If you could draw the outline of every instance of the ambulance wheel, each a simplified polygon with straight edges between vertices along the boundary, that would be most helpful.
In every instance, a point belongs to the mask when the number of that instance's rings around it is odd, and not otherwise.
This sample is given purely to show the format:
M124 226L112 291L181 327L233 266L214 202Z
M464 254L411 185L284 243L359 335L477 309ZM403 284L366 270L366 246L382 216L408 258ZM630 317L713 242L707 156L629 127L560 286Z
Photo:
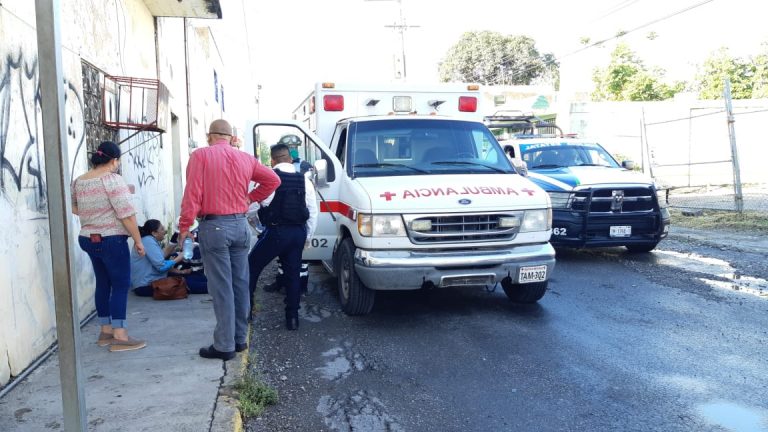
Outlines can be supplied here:
M535 303L543 297L547 289L548 281L523 284L513 284L510 278L504 278L501 283L503 289L508 298L513 302L529 304Z
M372 309L375 298L375 292L364 285L356 273L354 262L354 257L355 247L351 238L347 238L342 243L339 249L338 288L341 305L344 312L349 315L364 315L369 313Z
M648 242L650 243L633 244L625 246L629 252L634 253L645 253L651 251L657 246L658 242Z

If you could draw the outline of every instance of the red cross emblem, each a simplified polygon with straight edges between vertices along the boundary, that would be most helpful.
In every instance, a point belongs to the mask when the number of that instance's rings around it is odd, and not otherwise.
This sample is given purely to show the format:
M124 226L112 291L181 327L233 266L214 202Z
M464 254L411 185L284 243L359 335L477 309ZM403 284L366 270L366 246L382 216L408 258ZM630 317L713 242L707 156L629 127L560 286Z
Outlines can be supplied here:
M527 189L522 189L522 191L528 193L529 197L530 196L534 195L535 191L533 190L528 189L526 188Z
M397 195L395 194L397 193L392 193L387 191L388 192L383 193L378 196L383 197L387 200L385 201L391 201L392 197Z

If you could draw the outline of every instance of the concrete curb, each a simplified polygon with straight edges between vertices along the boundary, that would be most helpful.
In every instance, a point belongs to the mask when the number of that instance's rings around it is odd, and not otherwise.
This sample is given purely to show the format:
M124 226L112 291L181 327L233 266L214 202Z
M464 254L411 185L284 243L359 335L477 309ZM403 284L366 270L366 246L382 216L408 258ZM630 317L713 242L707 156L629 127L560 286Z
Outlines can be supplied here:
M241 432L244 430L243 423L243 419L239 407L239 399L236 391L234 388L237 383L240 382L246 371L249 363L250 353L250 349L238 354L234 359L228 362L223 362L224 372L216 399L212 422L209 431L212 432ZM248 336L247 340L250 341L251 329L249 326Z

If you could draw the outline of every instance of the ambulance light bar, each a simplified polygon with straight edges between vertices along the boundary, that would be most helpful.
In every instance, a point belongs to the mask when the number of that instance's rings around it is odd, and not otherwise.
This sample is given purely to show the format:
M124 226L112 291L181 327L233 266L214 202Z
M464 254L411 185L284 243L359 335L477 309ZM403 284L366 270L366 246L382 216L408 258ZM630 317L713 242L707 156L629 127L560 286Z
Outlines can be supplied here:
M344 99L343 95L325 95L323 98L323 105L325 111L344 111Z
M410 96L393 96L393 112L412 112L412 100Z
M477 98L468 96L460 96L459 101L458 108L460 112L477 112Z

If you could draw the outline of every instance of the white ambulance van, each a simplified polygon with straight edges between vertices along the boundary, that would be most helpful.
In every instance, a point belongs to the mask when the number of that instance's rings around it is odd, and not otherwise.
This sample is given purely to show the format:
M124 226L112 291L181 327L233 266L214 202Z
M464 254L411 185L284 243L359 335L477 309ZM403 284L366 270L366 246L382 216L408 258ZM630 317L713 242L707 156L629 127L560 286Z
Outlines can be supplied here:
M256 121L249 124L245 134L251 148L266 148L288 132L303 138L299 156L314 166L313 178L317 186L320 214L311 249L305 250L304 259L319 261L337 278L342 309L349 315L367 314L374 307L375 291L480 286L492 287L499 283L511 301L533 304L544 296L555 262L555 251L548 242L551 234L551 206L548 194L526 178L517 174L494 137L483 123L478 110L478 86L450 85L429 87L408 85L346 86L324 83L318 85L296 110L293 122Z

